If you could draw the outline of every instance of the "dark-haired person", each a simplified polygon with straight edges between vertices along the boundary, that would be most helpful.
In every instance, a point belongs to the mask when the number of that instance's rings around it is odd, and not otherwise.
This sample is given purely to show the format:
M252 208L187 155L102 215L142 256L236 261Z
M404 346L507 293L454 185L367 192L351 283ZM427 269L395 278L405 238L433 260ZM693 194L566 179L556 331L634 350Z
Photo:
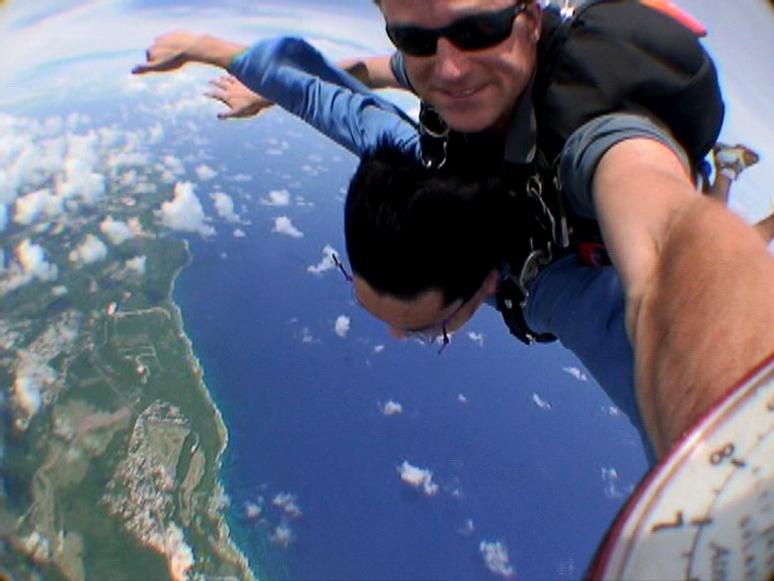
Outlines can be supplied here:
M526 323L520 304L511 302L507 291L530 272L516 272L525 262L520 250L545 233L546 223L536 232L530 216L544 211L539 197L514 195L495 168L483 166L427 168L415 123L396 106L378 96L322 57L320 53L300 39L284 38L262 41L250 48L209 37L179 31L160 37L148 51L148 64L137 66L135 73L173 70L191 61L225 67L260 94L252 93L232 77L220 79L215 97L227 103L233 113L243 105L276 102L362 158L348 192L345 213L345 235L357 295L374 315L387 322L394 337L420 335L431 340L445 339L464 324L482 304L487 303L510 315L508 320L521 328L540 327L546 338L556 336L576 354L639 431L649 458L653 459L634 396L633 356L624 325L624 300L620 279L612 267L582 269L571 255L540 272L524 300Z
M451 131L446 140L449 154L461 159L485 137L500 141L505 171L517 174L512 184L524 183L524 172L541 174L544 194L559 190L557 219L568 218L578 239L586 226L598 226L604 248L622 279L626 301L626 324L635 353L637 402L658 454L664 453L716 400L774 351L774 262L760 236L726 208L697 193L693 179L698 163L717 140L723 113L715 69L693 32L672 17L633 0L591 0L581 4L569 19L530 0L378 0L388 34L399 52L383 60L391 63L398 85L412 90L441 117Z
M527 168L542 157L550 163L561 153L562 176L567 177L560 200L579 228L584 222L598 225L604 246L619 274L624 288L627 327L636 355L636 400L656 450L663 454L728 388L774 351L774 263L760 237L737 217L697 193L692 181L695 159L715 142L723 105L709 100L718 89L712 63L680 26L633 1L593 2L568 29L587 31L570 42L551 43L564 28L553 13L543 14L538 3L507 0L381 0L380 5L391 38L400 50L391 69L440 115L452 132L448 140L451 155L463 160L453 143L479 143L482 131L500 138L501 162ZM389 298L389 289L373 289L373 297L359 295L365 306L392 326L411 325L421 317L424 326L442 327L449 314L446 299L424 295L400 302L400 321L368 298ZM598 91L610 87L610 66L632 57L631 72L646 74L654 66L659 74L651 79L679 89L651 102L638 101L630 91L605 103ZM681 137L672 135L697 107L709 132L688 146ZM648 114L655 104L665 107L670 119ZM615 25L596 35L597 28L610 14ZM653 98L653 83L644 83L642 98ZM587 60L573 59L579 41ZM676 51L667 42L675 39L682 44ZM530 319L533 334L544 330ZM539 277L525 290L534 293ZM685 98L692 107L677 107ZM231 59L214 63L227 67ZM550 68L547 80L539 73ZM698 73L700 84L690 84Z

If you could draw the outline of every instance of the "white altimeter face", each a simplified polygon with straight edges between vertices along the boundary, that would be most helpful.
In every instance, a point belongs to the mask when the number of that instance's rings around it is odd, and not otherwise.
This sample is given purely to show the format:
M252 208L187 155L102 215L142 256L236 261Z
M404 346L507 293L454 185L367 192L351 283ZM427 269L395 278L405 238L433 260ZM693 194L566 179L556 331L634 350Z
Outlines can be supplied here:
M620 579L771 579L774 575L774 357L762 369L715 407L654 471L642 485L615 526L592 574L593 578Z

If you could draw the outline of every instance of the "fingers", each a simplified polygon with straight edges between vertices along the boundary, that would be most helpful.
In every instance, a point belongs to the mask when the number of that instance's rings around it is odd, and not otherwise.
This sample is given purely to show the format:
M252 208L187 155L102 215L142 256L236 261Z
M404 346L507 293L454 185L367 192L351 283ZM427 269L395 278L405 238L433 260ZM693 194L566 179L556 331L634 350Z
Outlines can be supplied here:
M180 31L165 34L156 38L145 52L145 63L139 64L132 69L132 74L142 74L150 72L166 72L178 69L188 62L186 51L194 44L195 36L184 31Z
M218 101L230 107L229 99L227 94L221 91L216 91L205 91L204 96Z
M154 70L152 66L146 65L138 65L131 69L131 74L136 75L144 74L150 72Z
M146 62L142 64L136 65L131 71L132 74L144 74L149 72L153 72L158 70L158 65L154 61L153 49L155 45L150 47L145 51L145 58Z
M216 88L220 91L227 91L230 85L229 84L226 77L220 77L215 79L211 79L208 84Z
M227 91L231 89L239 83L233 76L229 75L223 75L225 76L218 77L209 81L209 84L223 91Z

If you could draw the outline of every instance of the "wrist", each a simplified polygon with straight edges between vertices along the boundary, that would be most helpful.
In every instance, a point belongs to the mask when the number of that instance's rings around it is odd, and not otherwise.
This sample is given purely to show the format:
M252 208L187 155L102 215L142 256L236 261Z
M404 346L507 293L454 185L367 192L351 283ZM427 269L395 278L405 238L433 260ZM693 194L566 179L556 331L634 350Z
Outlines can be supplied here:
M192 60L226 69L228 68L234 57L246 49L245 45L230 42L213 36L203 34L196 37L189 52Z

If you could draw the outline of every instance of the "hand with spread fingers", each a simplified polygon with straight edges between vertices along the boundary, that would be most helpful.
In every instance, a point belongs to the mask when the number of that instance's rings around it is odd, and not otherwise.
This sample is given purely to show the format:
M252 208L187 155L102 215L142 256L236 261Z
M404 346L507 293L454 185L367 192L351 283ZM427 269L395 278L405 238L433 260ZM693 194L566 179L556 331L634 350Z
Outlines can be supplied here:
M254 116L275 104L274 103L251 90L231 75L224 75L209 82L213 88L205 93L206 96L221 102L227 106L228 110L217 115L221 119L240 118L246 118Z

